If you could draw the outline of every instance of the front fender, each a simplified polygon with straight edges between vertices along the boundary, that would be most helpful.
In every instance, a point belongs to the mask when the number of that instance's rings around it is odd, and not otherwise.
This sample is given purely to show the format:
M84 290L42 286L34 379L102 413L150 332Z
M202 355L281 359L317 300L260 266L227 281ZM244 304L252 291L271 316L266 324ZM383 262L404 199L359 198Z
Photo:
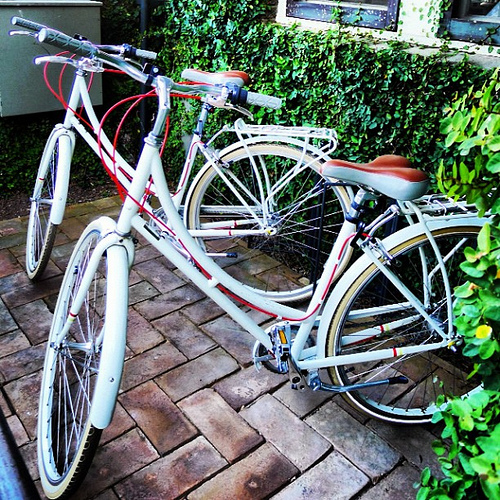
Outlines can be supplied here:
M95 428L103 429L108 426L112 418L121 381L125 354L128 299L128 273L129 267L127 251L121 244L114 244L107 249L107 290L105 328L98 379L96 385L90 415L90 421Z
M59 145L56 179L54 194L53 205L50 214L50 222L55 225L61 224L64 216L65 209L68 190L72 159L75 141L75 136L73 131L62 128L54 130L54 144L57 140Z

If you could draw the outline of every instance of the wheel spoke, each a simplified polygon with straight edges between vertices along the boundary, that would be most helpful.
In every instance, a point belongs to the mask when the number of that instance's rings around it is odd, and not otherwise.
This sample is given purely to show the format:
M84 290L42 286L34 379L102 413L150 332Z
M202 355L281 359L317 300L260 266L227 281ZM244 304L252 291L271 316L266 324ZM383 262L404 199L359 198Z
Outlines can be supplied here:
M213 167L207 167L194 183L186 204L188 229L229 228L240 230L229 237L226 233L197 240L210 254L220 254L219 264L237 280L272 299L280 301L298 301L307 298L311 292L311 280L321 275L321 270L344 218L343 215L348 198L346 192L336 187L324 187L323 180L311 166L315 164L314 158L297 148L286 145L260 144L229 153L223 160L225 164L223 179ZM242 230L264 230L263 234L243 235ZM226 184L233 179L234 183L231 187ZM227 256L238 257L231 261ZM234 196L234 190L238 190L238 196Z
M101 348L103 339L106 298L106 257L102 257L102 262L84 295L84 301L65 336L60 333L67 323L66 319L76 297L82 295L79 291L85 282L84 277L89 272L88 268L93 250L100 239L100 231L88 230L79 241L71 258L56 307L47 356L47 362L43 375L40 413L39 446L43 467L40 472L44 488L65 492L70 491L82 480L90 463L90 459L97 446L100 433L93 429L89 420L93 397L100 370Z
M55 239L56 229L50 220L51 211L55 203L54 198L57 170L60 166L61 156L65 157L70 139L65 136L55 138L51 137L47 143L39 168L37 178L31 199L26 246L26 267L29 278L34 280L40 278L47 266Z

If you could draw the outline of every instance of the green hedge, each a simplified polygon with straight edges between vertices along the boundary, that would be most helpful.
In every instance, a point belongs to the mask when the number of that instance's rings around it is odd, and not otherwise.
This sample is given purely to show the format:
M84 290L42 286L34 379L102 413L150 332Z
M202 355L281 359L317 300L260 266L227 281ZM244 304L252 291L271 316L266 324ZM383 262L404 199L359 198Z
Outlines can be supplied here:
M405 45L396 42L374 47L371 40L353 40L341 30L314 32L302 30L298 26L286 27L263 21L268 15L268 2L251 0L202 2L196 0L166 1L156 10L154 36L161 48L161 59L169 74L177 78L184 67L193 67L210 71L237 69L246 71L253 77L252 89L284 97L285 107L277 112L254 110L257 121L294 125L307 124L337 128L341 142L338 152L339 157L366 162L380 154L397 153L407 156L418 166L433 174L446 153L438 128L445 108L471 84L484 80L485 72L464 60L452 65L444 52L425 57L408 52ZM233 119L225 113L220 122Z
M498 69L482 87L471 86L447 111L440 127L454 162L447 168L443 163L438 172L439 187L451 196L465 196L483 212L489 209L494 216L483 227L478 237L477 248L464 248L465 261L460 265L469 280L455 289L454 313L456 329L463 339L462 353L474 362L474 371L481 379L485 390L463 400L457 397L439 401L437 405L449 403L445 410L434 415L433 422L443 421L445 425L440 439L432 445L439 458L444 478L433 477L428 469L423 472L417 500L473 500L500 498L500 375L499 371L500 357L500 197L498 190L500 179L500 80Z
M315 125L337 128L340 140L338 157L365 162L383 153L399 153L407 156L419 167L433 174L442 160L449 161L438 129L444 108L471 84L483 81L485 71L464 61L451 65L443 52L427 57L409 53L401 43L390 43L375 48L369 42L350 39L342 30L311 32L294 27L284 27L272 23L273 14L269 0L217 0L210 2L198 0L165 0L152 16L148 46L160 51L160 63L169 75L178 79L183 68L192 67L210 71L237 69L247 71L252 77L252 90L276 95L285 98L285 106L277 112L254 108L256 121L293 125ZM51 126L40 127L40 116L28 121L28 132L20 136L20 121L24 125L28 119L0 119L0 188L4 194L30 186L36 168L37 158ZM103 11L103 38L109 42L138 42L138 8L134 1L105 0ZM179 106L173 117L171 138L166 156L174 168L182 162L181 136L193 128L192 116L185 116L184 106ZM91 156L83 153L77 158L87 183L89 176L99 176L101 169ZM131 91L127 85L116 82L105 87L106 102L115 101L117 97ZM224 111L217 114L211 130L237 117ZM176 169L171 167L172 177L176 175Z

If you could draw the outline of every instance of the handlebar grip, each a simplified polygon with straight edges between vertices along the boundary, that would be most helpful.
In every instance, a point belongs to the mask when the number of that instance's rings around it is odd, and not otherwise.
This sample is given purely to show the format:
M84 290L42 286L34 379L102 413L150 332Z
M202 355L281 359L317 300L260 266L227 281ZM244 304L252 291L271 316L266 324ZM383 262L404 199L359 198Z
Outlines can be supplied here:
M46 27L44 27L39 31L38 40L41 43L47 43L85 57L91 57L96 51L95 47L93 47L91 43L71 37L60 32Z
M138 58L142 58L151 60L155 60L157 56L157 53L155 52L142 49L136 49L136 55Z
M24 28L29 29L33 31L39 31L46 27L45 26L29 20L20 17L14 16L11 19L11 24L16 26L20 26Z
M252 92L248 92L246 100L247 104L252 104L272 109L279 109L282 104L282 99L275 97L267 95Z

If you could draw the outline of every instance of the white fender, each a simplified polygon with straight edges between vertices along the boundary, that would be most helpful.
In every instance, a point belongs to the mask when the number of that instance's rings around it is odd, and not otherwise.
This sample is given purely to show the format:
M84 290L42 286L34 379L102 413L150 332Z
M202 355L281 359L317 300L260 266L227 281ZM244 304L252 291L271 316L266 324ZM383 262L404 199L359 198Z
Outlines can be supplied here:
M104 429L111 422L120 386L124 362L126 339L128 296L128 264L125 247L121 246L113 246L107 249L108 257L108 272L114 283L108 287L108 294L107 298L105 330L99 374L90 414L90 421L95 428Z
M51 140L53 145L59 139L59 153L53 203L50 215L50 222L55 225L60 225L64 217L71 167L71 163L75 141L75 136L73 131L62 128L55 129ZM47 154L51 154L52 150L51 147Z
M108 277L107 286L105 332L102 347L102 353L99 371L90 412L90 420L93 426L100 429L107 427L111 421L113 414L120 385L123 370L126 342L128 295L129 262L133 260L134 249L132 239L121 237L115 233L116 223L110 217L102 217L90 224L99 228L103 238L94 251L101 255L106 251Z

